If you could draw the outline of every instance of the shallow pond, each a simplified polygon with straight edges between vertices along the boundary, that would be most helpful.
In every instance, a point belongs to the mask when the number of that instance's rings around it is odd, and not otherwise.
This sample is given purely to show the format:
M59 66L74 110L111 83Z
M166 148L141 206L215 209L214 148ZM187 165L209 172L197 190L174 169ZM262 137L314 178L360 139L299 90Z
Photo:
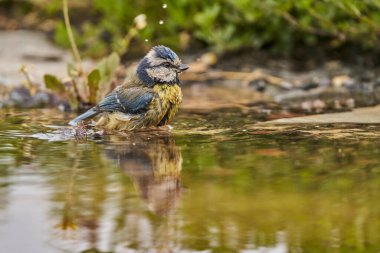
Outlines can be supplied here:
M0 252L10 253L36 252L40 253L61 252L250 252L282 253L293 252L380 252L380 138L376 135L360 135L355 132L374 133L378 126L341 127L339 131L346 135L326 134L332 126L323 126L325 134L319 135L311 131L316 126L297 126L298 130L293 129L261 129L253 125L254 119L237 111L216 111L210 114L182 112L176 120L172 131L141 132L128 135L110 135L95 139L77 140L63 136L57 126L63 126L72 117L53 110L32 110L28 111L0 111Z

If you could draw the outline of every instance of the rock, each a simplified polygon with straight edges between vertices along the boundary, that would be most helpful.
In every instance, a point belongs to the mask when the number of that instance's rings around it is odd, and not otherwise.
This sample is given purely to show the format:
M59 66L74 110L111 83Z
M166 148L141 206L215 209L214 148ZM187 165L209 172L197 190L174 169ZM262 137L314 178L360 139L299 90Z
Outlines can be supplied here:
M264 79L259 79L252 81L249 83L249 87L255 90L260 93L265 92L268 85L268 82Z
M326 107L326 103L319 99L317 99L313 101L313 107L316 113L320 113L323 112Z
M354 84L355 82L355 80L346 75L339 75L341 76L336 76L332 79L332 83L334 87L336 87L340 88L340 87L348 85L349 86Z
M337 113L333 113L318 115L307 116L303 117L287 118L258 123L258 125L267 125L290 124L320 124L341 123L364 124L380 124L380 105L375 107L365 108L356 109L350 112Z
M346 107L350 109L354 109L355 107L355 100L352 98L350 98L345 101Z
M312 102L310 101L303 101L301 104L301 109L305 111L306 112L312 112Z
M32 95L32 102L31 107L35 108L38 107L42 107L46 106L51 105L53 104L53 100L54 100L52 95L46 92L42 91L38 91L33 97Z
M10 91L8 96L0 96L1 103L0 107L6 107L29 108L40 108L48 106L54 106L58 105L60 101L57 96L53 94L43 90L38 91L32 95L28 89L24 87L16 87Z
M9 104L13 106L19 107L19 105L23 105L26 101L27 102L31 100L31 95L28 89L24 88L25 87L21 87L12 90L9 95Z

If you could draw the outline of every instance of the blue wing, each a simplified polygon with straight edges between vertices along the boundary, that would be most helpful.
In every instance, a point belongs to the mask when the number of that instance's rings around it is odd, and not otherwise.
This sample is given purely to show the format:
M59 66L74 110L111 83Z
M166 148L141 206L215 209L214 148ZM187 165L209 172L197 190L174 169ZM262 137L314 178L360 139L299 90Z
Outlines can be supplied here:
M113 112L117 111L129 114L138 114L146 112L150 103L155 95L156 94L146 88L142 88L136 87L127 88L120 86L107 95L98 105L85 112L69 122L69 124L75 126L81 121L91 118L97 115L102 112Z
M124 89L120 88L113 91L106 96L94 109L97 111L101 112L105 111L110 112L119 111L124 113L135 114L143 113L147 111L148 107L154 96L153 92L147 90L146 88L132 87L133 88Z

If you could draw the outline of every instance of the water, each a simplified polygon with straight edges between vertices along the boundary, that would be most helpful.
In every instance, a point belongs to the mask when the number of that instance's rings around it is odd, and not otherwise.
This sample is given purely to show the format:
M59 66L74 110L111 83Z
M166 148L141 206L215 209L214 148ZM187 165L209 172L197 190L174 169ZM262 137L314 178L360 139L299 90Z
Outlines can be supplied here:
M313 126L300 126L296 129L259 129L253 124L256 120L250 116L234 110L209 113L182 112L176 119L172 132L159 131L107 136L99 139L73 140L61 135L57 126L62 126L72 117L53 110L32 110L28 111L0 111L0 186L0 252L14 253L35 252L238 252L246 253L325 252L380 252L380 151L378 135L360 135L356 129L360 128L362 132L377 132L377 126L340 126L345 138L324 134L332 126L318 126L325 129L323 135L312 134Z

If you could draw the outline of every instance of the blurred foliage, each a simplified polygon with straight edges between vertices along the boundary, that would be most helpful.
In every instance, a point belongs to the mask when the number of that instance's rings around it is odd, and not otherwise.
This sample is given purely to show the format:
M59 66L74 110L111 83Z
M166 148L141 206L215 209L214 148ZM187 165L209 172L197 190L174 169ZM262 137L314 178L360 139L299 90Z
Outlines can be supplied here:
M120 62L120 57L115 53L113 53L107 57L104 57L92 71L88 73L84 72L81 68L72 64L68 64L68 74L69 78L64 81L59 80L57 77L49 74L44 75L44 80L46 88L52 91L56 94L62 97L69 102L70 108L74 110L82 109L90 105L94 105L112 89L114 74Z
M380 25L380 0L325 0L321 1L303 0L284 0L280 1L270 0L257 1L245 0L221 0L215 1L185 0L150 1L92 0L94 1L70 1L70 12L73 18L76 29L77 41L81 49L88 55L99 57L113 51L118 51L120 44L132 25L134 17L142 13L146 14L148 23L147 27L139 32L135 40L135 45L149 47L153 44L165 44L177 50L180 48L185 49L195 45L204 45L219 53L240 48L268 48L278 53L285 54L300 46L313 46L319 43L335 48L349 43L356 44L365 49L378 49ZM32 0L47 17L57 17L61 12L61 0ZM55 30L55 39L60 45L68 46L68 41L63 23L60 20Z
M102 97L112 89L112 78L120 62L120 56L115 52L99 61L98 66L89 73L87 73L83 70L81 58L75 40L68 12L68 0L63 0L62 4L66 32L75 60L75 64L68 64L68 74L70 78L66 84L66 85L56 77L48 74L44 75L45 87L60 95L63 95L69 103L72 109L80 109L89 105L95 105L101 97ZM134 20L134 25L129 30L120 47L121 53L126 52L128 49L130 41L138 32L146 26L146 15L138 15Z

